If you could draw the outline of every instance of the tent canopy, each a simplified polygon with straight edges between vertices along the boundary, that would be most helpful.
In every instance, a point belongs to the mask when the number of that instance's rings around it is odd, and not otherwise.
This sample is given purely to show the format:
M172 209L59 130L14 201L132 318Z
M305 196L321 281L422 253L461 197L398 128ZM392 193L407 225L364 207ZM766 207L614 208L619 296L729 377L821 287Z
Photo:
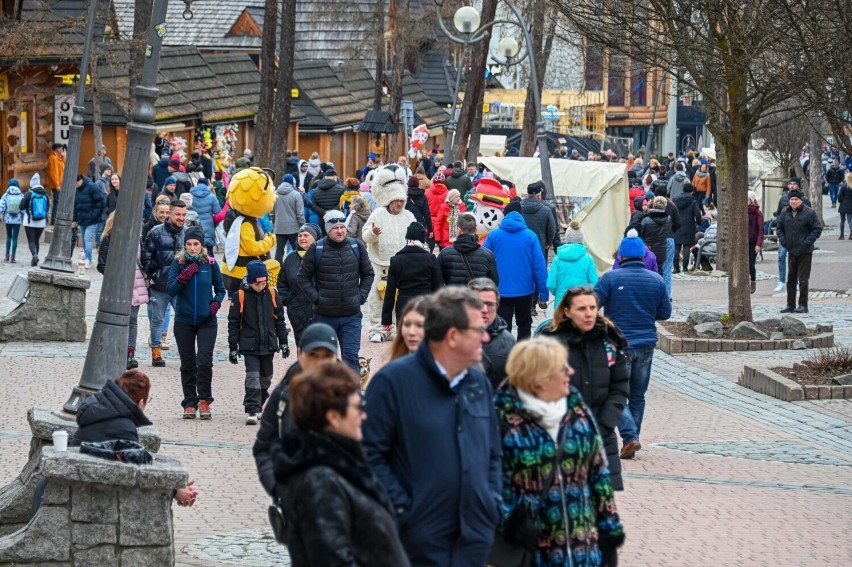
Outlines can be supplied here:
M628 189L627 172L624 164L579 161L559 159L550 159L550 163L554 187L552 193L548 191L548 197L558 196L579 198L584 202L589 199L575 218L580 221L585 238L585 243L594 259L600 273L609 269L613 263L613 254L620 244L623 232L629 221ZM508 157L481 157L477 159L498 177L512 181L523 194L525 186L541 179L540 159L536 158Z

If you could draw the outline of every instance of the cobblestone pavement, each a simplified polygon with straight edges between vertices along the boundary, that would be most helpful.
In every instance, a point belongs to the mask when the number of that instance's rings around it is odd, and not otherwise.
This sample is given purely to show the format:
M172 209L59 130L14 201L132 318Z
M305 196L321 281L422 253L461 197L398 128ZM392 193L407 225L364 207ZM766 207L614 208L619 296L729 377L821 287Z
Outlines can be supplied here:
M852 522L852 400L828 400L786 403L737 386L736 379L745 363L769 364L797 360L807 351L766 353L716 353L670 356L657 351L642 436L643 448L633 460L624 462L626 488L616 499L628 536L620 559L627 566L844 566L852 563L852 542L847 531ZM166 351L167 368L150 368L146 343L148 324L143 310L140 320L138 355L154 386L148 414L163 435L162 453L180 458L202 492L194 508L174 508L178 565L202 567L224 565L289 565L285 551L273 542L266 518L268 499L257 481L251 450L256 427L245 426L242 406L243 367L226 364L225 321L220 319L214 382L214 420L207 422L180 420L180 384L176 349ZM0 483L11 481L24 465L29 444L26 410L34 405L61 405L79 379L88 345L20 342L0 346ZM693 308L727 311L726 282L711 277L675 281L675 319L683 320ZM838 264L852 262L852 244L831 239L819 242L828 252L815 255L812 288L840 292L850 289L849 270L838 270ZM813 297L806 323L833 323L839 344L852 342L852 297ZM768 256L758 269L774 277L758 283L758 292L752 296L756 318L775 316L785 301L772 291L777 282L777 262ZM373 358L373 371L379 369L388 346L363 342L362 353ZM96 311L101 277L91 270L93 285L86 304L90 326ZM6 290L15 271L25 272L25 267L0 264L0 293ZM282 375L291 361L275 360L276 376ZM836 224L836 213L826 210L827 221ZM19 247L19 261L28 262L28 255Z

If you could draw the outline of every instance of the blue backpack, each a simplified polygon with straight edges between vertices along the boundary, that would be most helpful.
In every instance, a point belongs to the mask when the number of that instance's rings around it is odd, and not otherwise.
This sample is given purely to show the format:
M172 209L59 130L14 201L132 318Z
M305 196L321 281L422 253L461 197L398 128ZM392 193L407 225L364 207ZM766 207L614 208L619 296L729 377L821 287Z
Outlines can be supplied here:
M47 218L48 208L48 204L49 204L47 195L40 193L36 193L34 192L31 197L29 212L29 216L31 220L44 220Z

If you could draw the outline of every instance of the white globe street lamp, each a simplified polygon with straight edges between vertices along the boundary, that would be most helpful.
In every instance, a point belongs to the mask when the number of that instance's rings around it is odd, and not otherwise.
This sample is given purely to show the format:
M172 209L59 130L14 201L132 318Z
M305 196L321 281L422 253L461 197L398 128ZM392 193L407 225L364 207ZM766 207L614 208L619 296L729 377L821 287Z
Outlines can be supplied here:
M456 11L453 18L455 28L460 32L468 34L475 32L480 27L481 17L478 11L471 6L463 6Z
M498 51L508 60L512 59L518 55L520 48L518 43L513 37L503 37L498 44Z

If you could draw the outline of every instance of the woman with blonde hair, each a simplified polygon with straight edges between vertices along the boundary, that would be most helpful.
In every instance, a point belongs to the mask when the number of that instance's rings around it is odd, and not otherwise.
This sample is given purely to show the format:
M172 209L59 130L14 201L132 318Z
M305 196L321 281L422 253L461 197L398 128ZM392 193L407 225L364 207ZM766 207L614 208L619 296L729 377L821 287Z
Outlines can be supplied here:
M496 552L520 551L526 554L526 564L541 566L595 566L616 564L617 550L624 540L624 531L617 512L603 444L596 421L577 388L571 384L574 371L567 361L569 352L554 339L539 337L518 343L511 352L507 364L508 382L497 390L495 400L501 435L503 458L503 521L490 560L500 565Z
M624 350L627 346L627 342L620 330L600 314L597 298L592 285L570 287L554 311L552 324L541 333L556 339L569 350L568 363L576 370L570 382L582 395L584 401L590 407L599 426L608 459L612 485L615 490L623 490L623 484L617 439L614 431L625 408L629 391L629 374Z

